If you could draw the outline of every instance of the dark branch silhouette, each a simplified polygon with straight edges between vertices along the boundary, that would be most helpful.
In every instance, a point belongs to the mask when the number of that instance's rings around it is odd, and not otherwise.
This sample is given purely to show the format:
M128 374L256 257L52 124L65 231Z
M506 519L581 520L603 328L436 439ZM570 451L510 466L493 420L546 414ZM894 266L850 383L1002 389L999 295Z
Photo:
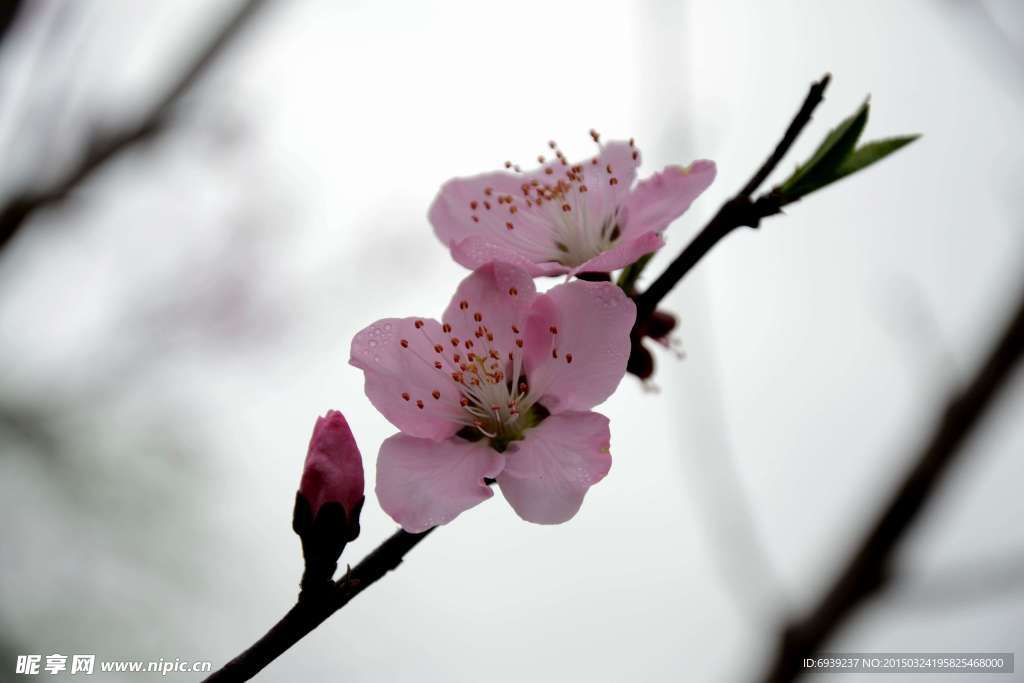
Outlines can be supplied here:
M295 605L258 641L205 680L217 683L248 680L372 584L399 566L406 554L430 533L431 529L419 534L411 534L401 530L396 532L339 580L327 583L320 591L304 589Z
M2 44L5 38L17 21L22 9L23 0L7 0L4 2L0 3L0 44Z
M663 273L636 299L637 309L637 322L634 328L634 345L644 336L647 323L658 304L670 291L719 241L735 229L744 226L757 228L761 219L779 213L785 202L774 190L753 199L753 195L782 160L801 132L811 120L813 112L823 99L825 91L830 81L830 74L826 75L812 85L801 107L789 125L784 135L772 153L739 192L725 203L691 243L683 250Z
M112 130L99 132L87 143L80 159L65 172L44 187L27 187L9 198L0 209L0 249L4 248L37 210L57 204L67 198L74 190L108 162L130 147L153 138L165 129L175 106L193 87L242 32L259 9L267 4L267 0L246 0L188 63L185 68L170 84L167 89L134 123Z
M1024 291L1022 291L1011 319L993 347L979 372L964 389L950 398L933 433L889 501L881 510L875 522L820 600L803 618L791 623L784 628L776 659L763 680L773 683L795 680L801 673L803 658L814 656L843 623L869 598L882 588L889 578L892 558L901 541L916 521L962 451L962 446L1013 374L1016 365L1024 354Z

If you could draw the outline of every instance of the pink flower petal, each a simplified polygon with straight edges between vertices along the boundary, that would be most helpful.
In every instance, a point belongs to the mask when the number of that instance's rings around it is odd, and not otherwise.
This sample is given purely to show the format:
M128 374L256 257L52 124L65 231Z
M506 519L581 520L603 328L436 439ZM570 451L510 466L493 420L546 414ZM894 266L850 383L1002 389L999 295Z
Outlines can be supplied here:
M553 413L587 410L604 401L615 389L624 375L631 347L629 335L636 316L635 304L616 286L607 282L588 282L576 280L556 287L536 298L527 323L524 361L531 391L542 396L541 403Z
M664 245L664 241L660 235L654 232L646 232L634 238L623 238L615 246L591 259L572 270L572 274L592 272L609 272L630 265L643 256L658 250Z
M558 524L572 518L579 509L589 487L604 478L611 466L608 419L596 412L554 414L526 433L524 440L511 443L506 451L506 467L496 478L503 494L519 516L525 520L541 524Z
M688 209L691 204L714 180L717 170L713 161L699 160L687 167L671 166L641 181L625 201L623 237L637 236L646 232L660 232Z
M497 477L504 467L505 457L482 442L471 442L456 438L440 442L397 434L384 441L378 455L376 491L381 508L409 533L417 533L451 521L461 513L491 497L493 493L483 480Z
M447 337L436 320L414 318L380 320L356 334L352 341L350 364L363 370L365 375L365 392L375 407L397 428L409 435L436 440L443 440L455 434L464 424L464 412L459 404L459 394L451 387L450 362L434 347ZM435 368L435 362L441 362L442 368Z
M624 141L611 141L603 145L595 165L594 157L581 163L584 181L587 186L586 201L591 220L610 216L624 204L637 177L637 169L640 163L639 151ZM632 158L635 152L636 159Z
M428 218L441 242L451 248L470 237L483 238L490 248L502 254L501 260L514 262L515 256L534 264L549 261L553 250L553 243L546 225L530 212L516 208L515 214L511 212L512 207L499 201L499 197L522 197L521 185L531 177L503 172L493 172L465 178L455 178L445 183L428 211ZM462 265L475 268L482 263L467 264L460 261Z
M470 236L458 241L453 241L450 245L452 256L455 261L466 268L475 269L493 261L500 261L512 264L525 270L532 276L548 276L564 274L570 272L568 267L554 261L533 262L520 253L484 236Z
M462 280L442 318L444 322L451 324L454 332L460 340L474 340L473 350L479 355L486 355L488 348L496 348L506 353L514 348L514 340L522 335L513 333L513 328L525 330L525 323L531 305L536 296L535 284L529 274L521 269L503 262L492 262L481 267ZM492 340L476 335L482 331L494 335Z

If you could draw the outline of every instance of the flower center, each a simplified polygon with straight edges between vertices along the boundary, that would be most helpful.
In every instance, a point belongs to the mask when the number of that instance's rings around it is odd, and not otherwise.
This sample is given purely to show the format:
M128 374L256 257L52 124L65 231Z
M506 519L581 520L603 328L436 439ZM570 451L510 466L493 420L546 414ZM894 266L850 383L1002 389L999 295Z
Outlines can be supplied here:
M441 324L441 339L431 334L423 320L416 320L413 325L424 337L428 345L414 345L404 338L400 340L400 347L411 353L437 373L438 383L431 391L428 399L414 395L412 391L402 391L401 398L422 410L442 416L464 425L458 434L471 439L487 438L493 448L502 452L509 443L523 438L525 431L536 425L549 414L538 402L545 389L531 387L523 367L525 340L519 327L513 323L508 331L512 334L500 334L510 348L504 349L480 310L473 311L469 301L461 300L458 306L459 320ZM553 360L572 364L574 354L558 348L559 330L553 325L548 328L552 337L551 354ZM416 348L431 348L430 357L424 357ZM514 286L507 291L510 297L519 296Z
M485 187L481 196L468 202L471 220L503 231L508 241L531 255L538 262L551 261L570 267L578 266L614 246L621 233L615 186L619 184L616 169L596 156L582 164L570 164L554 141L548 143L556 158L550 161L539 155L540 171L524 175L518 193L499 193L492 187ZM521 167L511 162L505 162L505 168L521 174ZM593 141L599 143L599 135L591 130ZM595 193L595 186L608 186L600 191ZM639 158L635 149L632 155L634 161Z

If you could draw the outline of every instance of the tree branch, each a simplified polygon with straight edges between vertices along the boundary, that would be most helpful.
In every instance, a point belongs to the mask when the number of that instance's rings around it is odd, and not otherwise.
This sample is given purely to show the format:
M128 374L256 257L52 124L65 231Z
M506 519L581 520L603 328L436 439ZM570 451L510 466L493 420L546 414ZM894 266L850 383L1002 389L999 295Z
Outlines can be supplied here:
M742 226L757 227L761 218L779 213L784 202L773 192L762 195L755 200L751 197L777 166L811 119L814 111L823 98L831 77L827 74L812 85L801 107L790 123L784 135L771 154L739 192L725 203L711 220L660 276L636 299L637 309L637 321L634 327L634 345L643 337L646 324L658 304L681 279L723 238L733 230Z
M976 427L1010 378L1024 351L1024 290L1011 319L991 350L983 366L967 387L949 400L932 436L870 530L816 606L804 618L790 624L784 628L776 659L763 680L772 683L795 680L801 673L802 662L805 657L813 657L843 622L889 579L890 562L897 547L945 477L970 433Z
M186 66L183 72L171 82L167 89L136 122L116 130L98 133L86 146L84 153L78 162L46 187L25 189L10 197L0 210L0 249L4 248L26 223L30 216L40 209L57 204L67 198L71 192L112 159L134 145L154 137L165 129L170 113L182 97L187 94L244 29L255 14L266 4L268 0L245 0Z
M0 44L2 44L5 38L15 24L20 14L24 0L8 0L0 4Z
M390 571L398 567L408 552L434 530L430 529L420 534L410 534L400 529L368 555L354 568L339 580L327 583L322 591L303 591L295 605L259 640L206 679L207 683L221 683L248 680L348 603L355 597Z

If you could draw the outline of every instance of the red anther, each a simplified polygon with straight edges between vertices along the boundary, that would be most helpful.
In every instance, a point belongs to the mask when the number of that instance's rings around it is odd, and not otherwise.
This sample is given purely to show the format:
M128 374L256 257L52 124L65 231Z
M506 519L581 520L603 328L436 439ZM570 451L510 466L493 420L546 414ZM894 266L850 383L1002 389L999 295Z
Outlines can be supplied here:
M432 391L432 396L435 400L439 400L441 395L439 391L435 389L435 390Z
M408 348L409 344L408 340L404 339L400 339L400 344L402 348Z
M422 409L420 410L424 409L424 404L422 400L417 400L416 403L417 408Z
M405 401L409 401L411 397L409 393L408 392L404 392L400 395Z

